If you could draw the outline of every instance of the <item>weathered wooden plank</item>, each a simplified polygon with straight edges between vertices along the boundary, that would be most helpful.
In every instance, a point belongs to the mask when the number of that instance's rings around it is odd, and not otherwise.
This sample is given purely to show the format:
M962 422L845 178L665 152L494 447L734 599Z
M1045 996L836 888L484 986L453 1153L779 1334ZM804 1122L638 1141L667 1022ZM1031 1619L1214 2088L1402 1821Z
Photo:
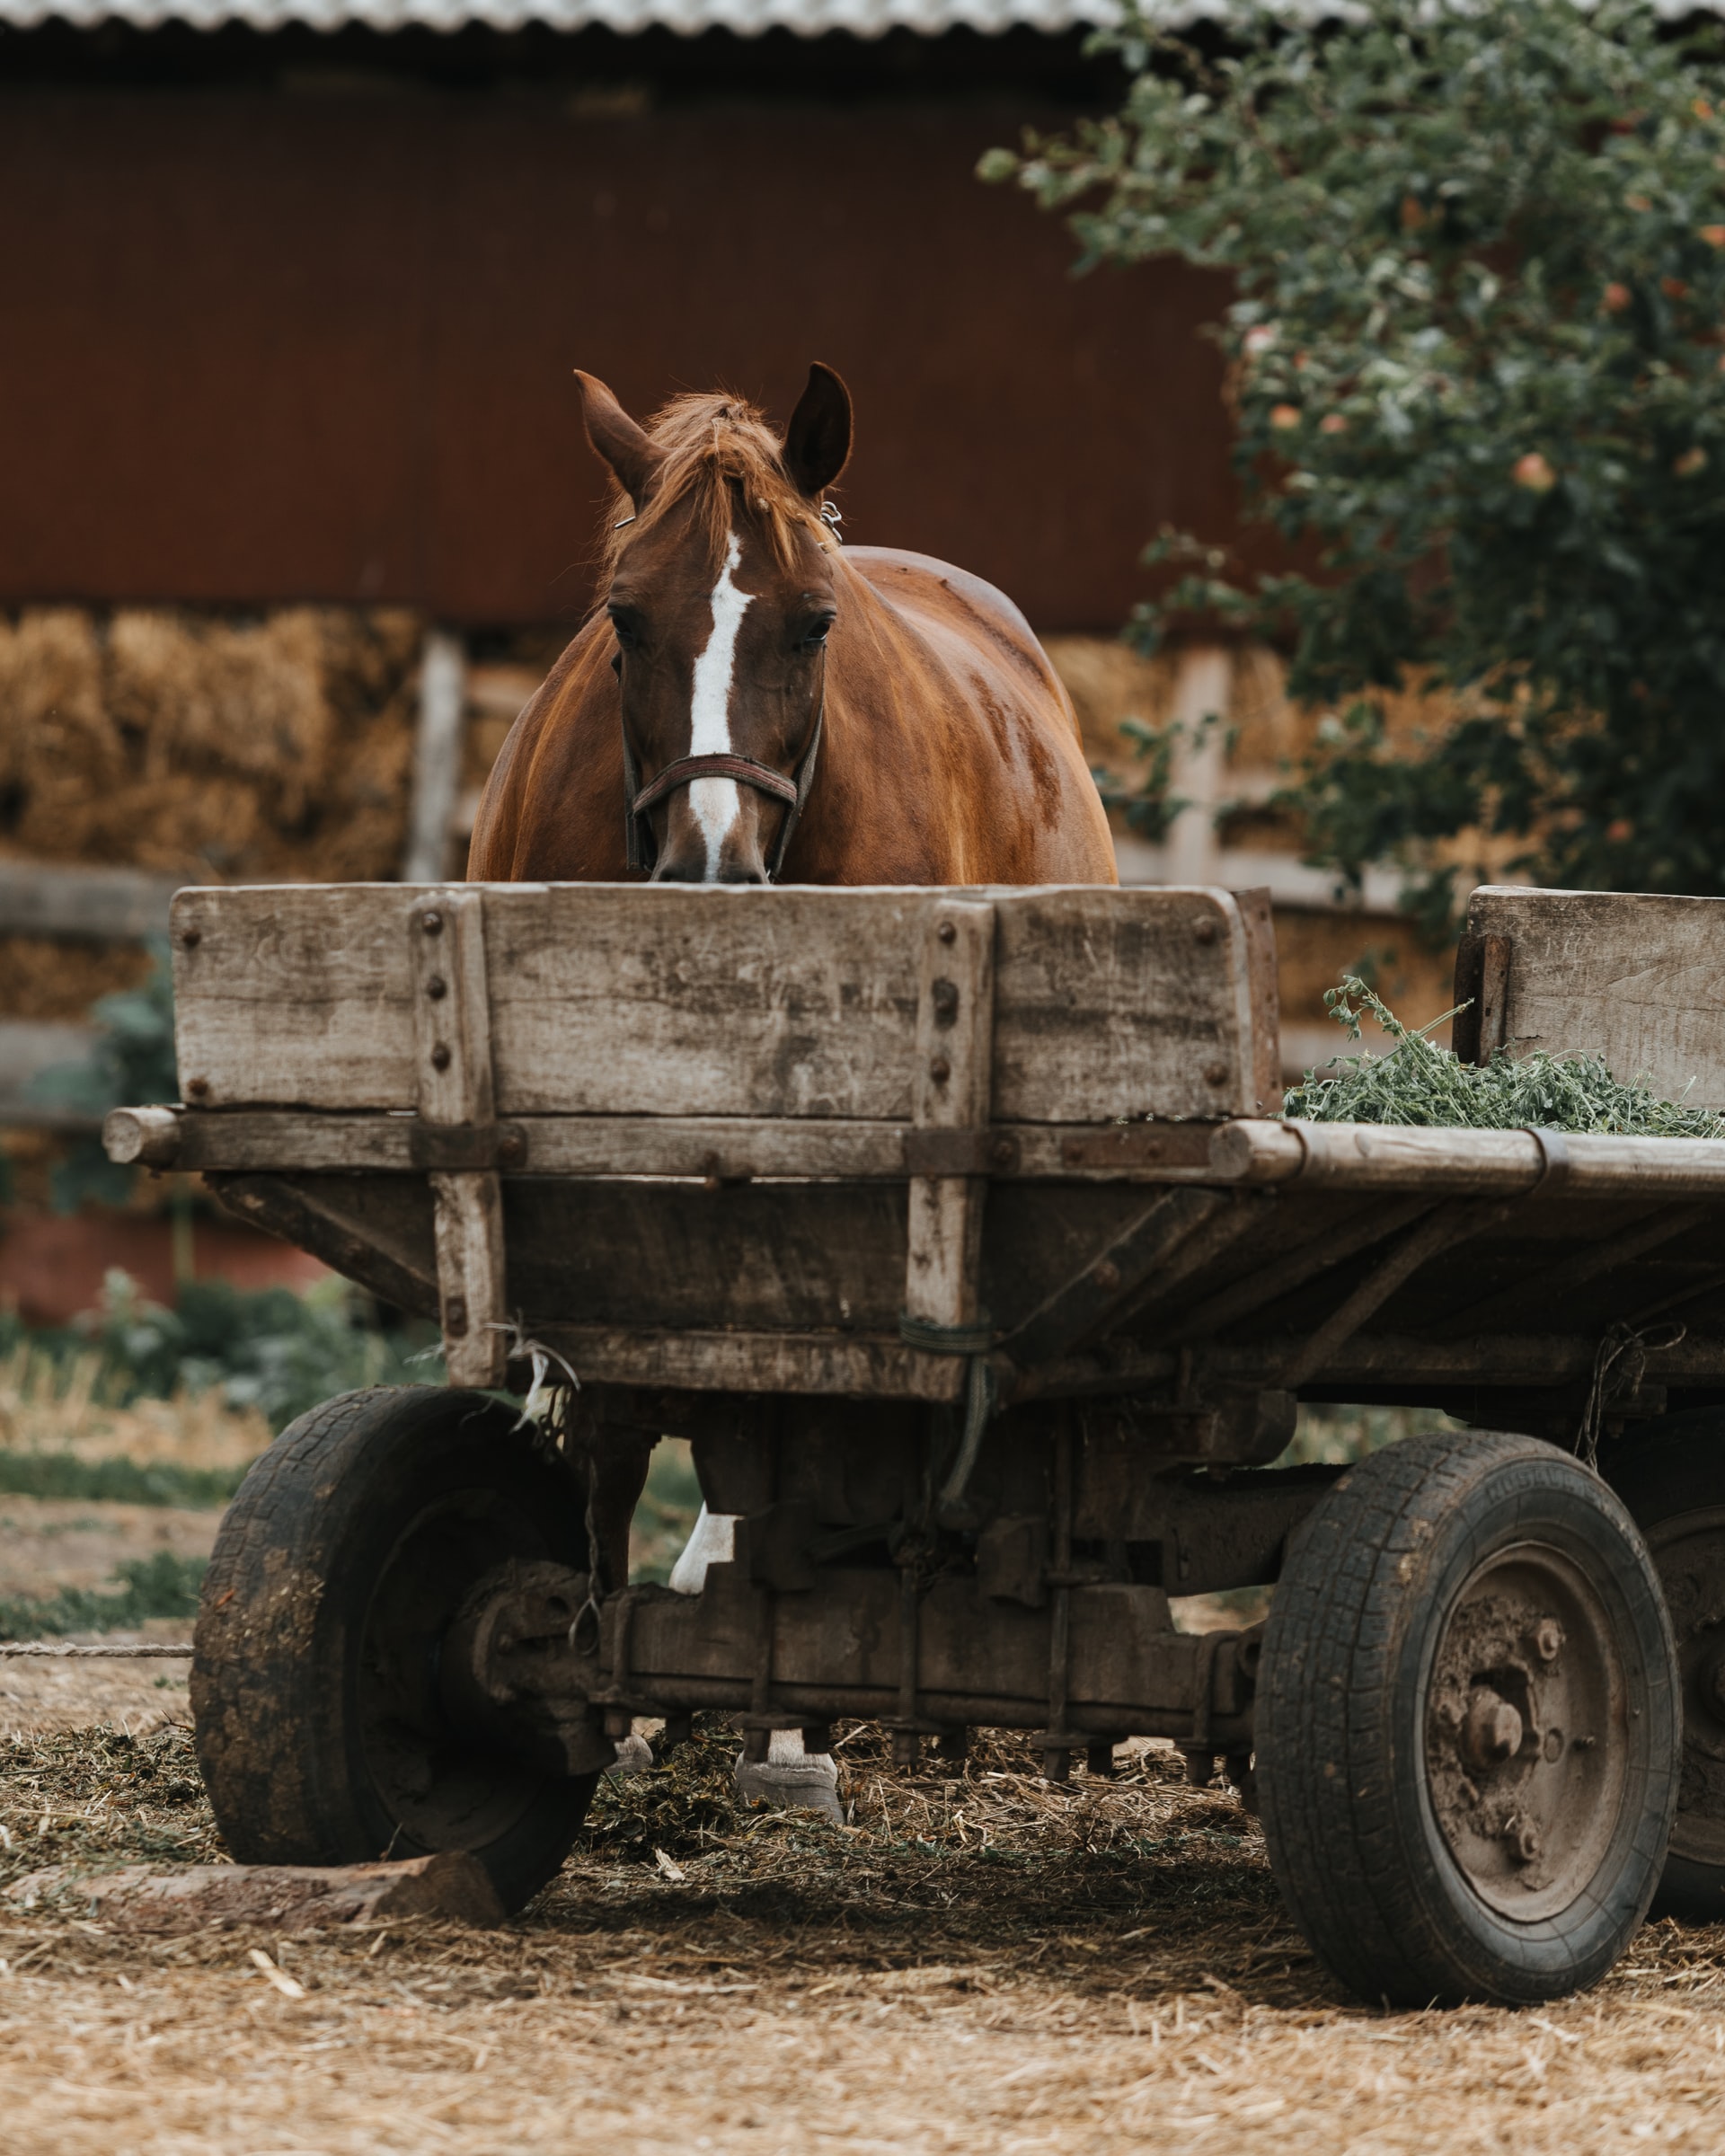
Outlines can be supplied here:
M1224 1116L1248 1113L1262 1090L1254 1040L1252 955L1239 906L1231 893L1205 889L1110 890L1071 887L997 894L995 1047L993 1109L1000 1119L1035 1121Z
M1503 1037L1523 1047L1597 1054L1622 1082L1642 1078L1660 1094L1712 1109L1725 1109L1725 899L1566 892L1484 887L1473 893L1467 915L1470 936L1502 938L1508 959Z
M1247 951L1252 1024L1252 1079L1256 1105L1247 1112L1270 1116L1280 1110L1282 1097L1278 970L1270 890L1266 887L1234 891Z
M436 1315L438 1305L432 1199L424 1178L408 1176L361 1177L336 1174L296 1177L266 1174L212 1174L208 1184L223 1205L252 1224L306 1250L399 1309L421 1316Z
M417 1112L429 1124L456 1127L483 1125L494 1119L494 1094L483 899L480 891L472 888L430 892L410 914L406 938L413 972Z
M924 918L951 895L914 889L706 891L659 886L484 887L496 1109L500 1115L641 1113L909 1120L916 1065L916 972ZM1262 1094L1252 959L1239 906L1222 891L1085 888L992 891L998 923L994 1113L1004 1119L1039 1123L1228 1115L1250 1109ZM181 1074L187 1098L202 1106L291 1105L327 1109L407 1108L415 1102L414 995L404 918L424 896L397 886L182 892L174 911Z
M501 1384L506 1365L503 1215L500 1179L494 1172L434 1172L429 1179L433 1197L439 1313L447 1369L451 1383L483 1388Z
M420 894L393 884L183 890L172 908L177 1056L182 1097L199 1107L258 1104L352 1109L414 1108L418 1091L413 982L406 916Z
M500 1112L730 1114L910 1118L917 968L925 896L920 892L832 892L796 888L751 894L765 904L734 903L743 893L656 887L559 886L487 889L494 980L493 1020Z
M1062 1355L1099 1328L1216 1212L1233 1203L1230 1194L1203 1190L1171 1190L1159 1193L1128 1224L1110 1236L1099 1236L1097 1247L1080 1268L1059 1284L1002 1342L1003 1350L1022 1367Z
M954 1401L961 1396L967 1365L961 1358L914 1351L894 1338L836 1333L749 1332L551 1325L536 1328L537 1335L568 1360L583 1382L753 1394L778 1392Z
M977 1130L989 1122L993 1065L995 913L989 902L958 897L933 907L925 918L919 977L913 1118L918 1130ZM979 1257L986 1182L981 1176L918 1176L908 1184L905 1313L912 1319L943 1328L972 1327L979 1321Z
M482 893L472 888L433 891L408 915L407 937L412 970L419 1120L429 1127L469 1130L492 1122L494 1098ZM451 1383L483 1388L501 1384L506 1368L503 1217L500 1179L494 1169L465 1169L431 1174L439 1310L447 1370Z
M1370 1125L1290 1123L1243 1118L1218 1128L1212 1142L1212 1165L1217 1180L1446 1195L1513 1195L1542 1190L1568 1198L1641 1198L1705 1196L1725 1189L1725 1140L1564 1134L1561 1179L1547 1148L1532 1131L1491 1131Z
M530 1117L495 1125L489 1154L506 1172L574 1176L658 1176L744 1180L765 1178L904 1180L911 1171L908 1124L829 1119L683 1118L665 1117ZM128 1109L112 1110L102 1128L110 1157L120 1162L182 1170L410 1171L428 1167L426 1127L412 1115L385 1110L355 1115L317 1110ZM995 1125L986 1165L993 1180L1127 1182L1215 1180L1209 1162L1212 1125L1128 1126Z
M904 1184L754 1184L710 1189L692 1182L557 1181L529 1178L503 1180L509 1308L536 1328L553 1321L624 1327L893 1332L902 1306L906 1256L906 1191Z

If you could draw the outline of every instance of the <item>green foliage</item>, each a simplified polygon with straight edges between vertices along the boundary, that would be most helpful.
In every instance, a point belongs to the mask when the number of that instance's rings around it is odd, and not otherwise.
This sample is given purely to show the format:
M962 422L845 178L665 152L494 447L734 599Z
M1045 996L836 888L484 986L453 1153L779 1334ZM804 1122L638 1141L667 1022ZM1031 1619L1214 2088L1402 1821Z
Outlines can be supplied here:
M1361 1019L1369 1014L1395 1044L1386 1056L1362 1055L1341 1062L1338 1076L1322 1080L1311 1071L1284 1096L1284 1115L1299 1119L1499 1129L1541 1127L1580 1133L1699 1137L1725 1136L1725 1118L1662 1100L1642 1083L1620 1083L1597 1056L1535 1051L1519 1056L1499 1047L1483 1067L1464 1064L1453 1052L1425 1038L1449 1012L1417 1031L1405 1027L1362 979L1351 975L1325 994L1326 1007L1354 1041L1361 1039Z
M1241 580L1216 552L1172 536L1156 551L1188 566L1164 605L1142 610L1136 632L1152 642L1172 614L1194 608L1292 645L1291 692L1331 709L1296 791L1314 858L1356 878L1370 861L1400 861L1434 918L1449 914L1455 835L1474 831L1526 841L1522 865L1554 885L1725 892L1725 614L1719 604L1725 545L1725 125L1717 26L1673 31L1642 0L1362 0L1346 23L1294 24L1255 0L1229 8L1227 49L1212 57L1170 29L1178 0L1146 0L1142 12L1109 37L1135 75L1121 113L979 168L1069 212L1086 265L1174 256L1227 274L1234 294L1220 324L1246 503L1315 571ZM1401 686L1440 688L1457 701L1456 723L1412 743L1388 740L1379 693Z
M112 1405L124 1406L140 1397L171 1398L181 1391L196 1394L217 1386L233 1408L257 1407L275 1432L305 1410L339 1392L364 1385L436 1382L438 1349L434 1329L420 1324L402 1333L386 1332L369 1319L363 1299L345 1282L331 1278L301 1295L284 1287L249 1292L216 1279L184 1283L172 1311L146 1301L130 1277L117 1268L107 1275L102 1307L76 1327L28 1333L13 1316L0 1312L0 1354L25 1340L62 1365L94 1353L99 1359L98 1393Z
M195 1616L207 1560L159 1551L149 1557L121 1564L109 1590L92 1590L68 1586L48 1597L0 1597L0 1639L31 1639L71 1632L130 1630L153 1619L190 1619Z
M1106 808L1121 809L1130 828L1153 844L1163 839L1172 823L1190 803L1172 790L1177 757L1197 752L1219 721L1217 714L1208 714L1194 725L1177 720L1158 725L1128 716L1119 728L1142 768L1136 785L1126 785L1116 773L1101 766L1093 767L1092 774Z
M92 1008L91 1016L99 1034L88 1057L40 1073L29 1089L32 1100L100 1118L115 1106L171 1103L180 1098L174 1048L171 960L165 939L151 939L152 971L144 986L102 997ZM96 1135L78 1139L54 1172L55 1202L68 1212L85 1199L120 1205L130 1193L136 1171L108 1161Z
M71 1453L0 1450L0 1494L52 1499L71 1499L217 1510L231 1500L246 1471L243 1467L198 1469L166 1461L142 1462L122 1455L89 1459Z

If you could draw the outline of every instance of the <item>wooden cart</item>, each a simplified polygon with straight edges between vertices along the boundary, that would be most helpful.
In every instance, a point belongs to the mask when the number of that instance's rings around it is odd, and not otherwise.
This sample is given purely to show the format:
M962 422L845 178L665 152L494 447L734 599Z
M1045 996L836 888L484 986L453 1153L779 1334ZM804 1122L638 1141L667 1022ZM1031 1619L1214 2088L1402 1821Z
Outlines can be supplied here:
M820 1745L836 1716L884 1720L905 1764L982 1725L1034 1728L1049 1772L1101 1772L1128 1735L1172 1738L1200 1782L1222 1771L1261 1811L1277 1878L1319 1955L1367 1997L1536 2001L1590 1982L1618 1955L1659 1886L1675 1907L1725 1911L1725 1143L1281 1123L1270 921L1263 895L1204 890L362 887L184 891L172 917L181 1107L117 1110L106 1135L114 1159L203 1171L225 1201L404 1310L440 1317L451 1386L349 1393L300 1419L256 1465L225 1523L205 1590L192 1689L199 1754L220 1826L240 1858L322 1863L464 1846L518 1904L554 1872L631 1719L728 1710L756 1755L786 1726ZM1480 1045L1530 1037L1725 1104L1725 909L1714 902L1481 891L1461 956ZM694 1596L625 1582L615 1516L662 1433L688 1436L709 1507L737 1518L733 1555ZM1349 1469L1275 1468L1302 1399L1420 1405L1438 1425ZM1267 1626L1179 1631L1169 1598L1277 1582ZM575 1376L535 1420L484 1390L526 1384Z

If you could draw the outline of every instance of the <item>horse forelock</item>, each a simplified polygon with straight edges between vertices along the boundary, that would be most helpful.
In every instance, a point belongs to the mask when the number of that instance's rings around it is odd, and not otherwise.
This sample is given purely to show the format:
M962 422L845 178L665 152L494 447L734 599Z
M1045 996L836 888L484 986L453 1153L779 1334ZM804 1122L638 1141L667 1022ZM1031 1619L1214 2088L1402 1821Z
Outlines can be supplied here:
M619 487L609 508L604 569L612 572L625 547L644 538L679 508L691 508L694 528L704 537L710 565L716 572L739 520L762 539L782 569L791 570L796 561L798 535L807 532L824 548L829 543L826 528L784 469L780 444L757 410L739 396L721 392L686 394L672 400L649 423L648 433L665 458L647 500L637 508Z

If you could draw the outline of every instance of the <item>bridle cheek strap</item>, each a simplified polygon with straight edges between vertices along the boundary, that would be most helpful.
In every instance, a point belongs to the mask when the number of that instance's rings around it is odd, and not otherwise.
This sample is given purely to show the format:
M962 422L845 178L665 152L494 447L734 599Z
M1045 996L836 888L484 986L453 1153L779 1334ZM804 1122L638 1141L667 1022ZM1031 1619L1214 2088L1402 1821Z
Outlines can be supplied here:
M628 869L638 871L649 866L657 850L648 817L650 810L668 794L701 778L725 778L786 803L787 813L768 867L769 880L776 880L812 784L824 720L824 692L810 735L794 779L752 759L725 751L682 758L663 768L645 787L640 786L638 766L625 729L623 740L626 798L626 853Z

